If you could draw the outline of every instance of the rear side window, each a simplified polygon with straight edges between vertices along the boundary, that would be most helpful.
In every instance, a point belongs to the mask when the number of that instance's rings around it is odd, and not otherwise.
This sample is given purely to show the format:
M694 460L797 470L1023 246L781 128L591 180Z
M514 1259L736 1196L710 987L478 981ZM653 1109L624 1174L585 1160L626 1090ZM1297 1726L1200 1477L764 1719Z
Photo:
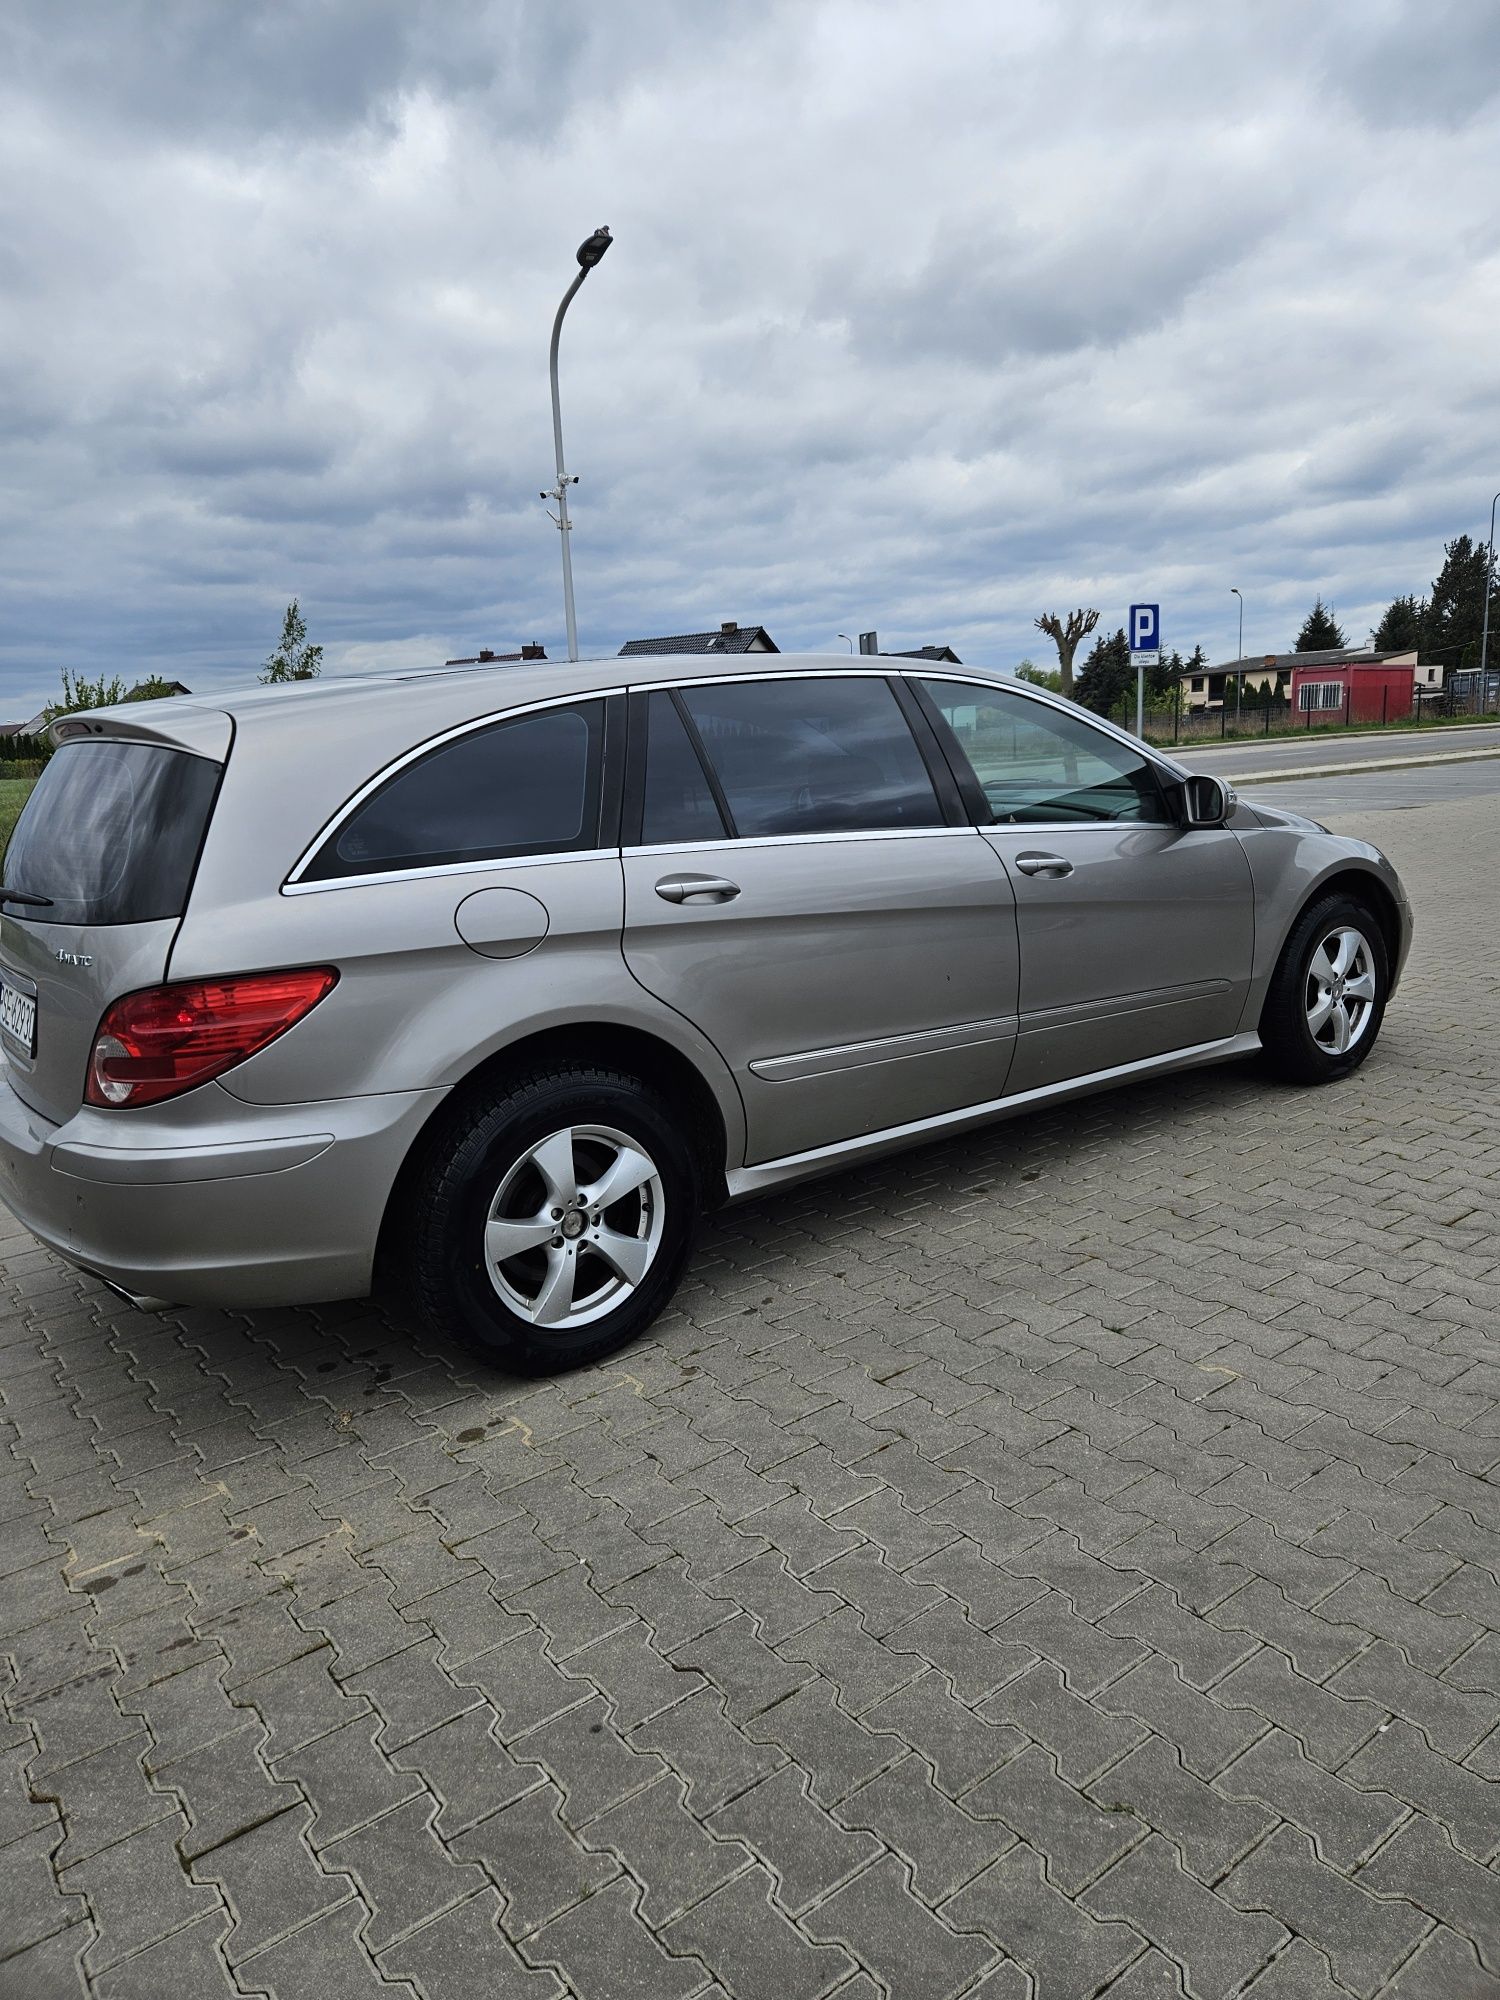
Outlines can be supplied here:
M680 691L724 794L738 837L942 826L944 817L922 758L892 690L882 678L832 677L702 685Z
M991 823L1085 823L1120 820L1166 823L1171 819L1152 765L1135 751L1080 718L1030 698L974 684L924 681L924 688L950 730L959 752L968 762L991 813Z
M222 769L217 762L164 746L97 738L63 744L44 769L15 826L4 860L4 887L51 899L50 907L9 905L7 913L28 922L107 926L174 918L182 915Z
M595 701L539 711L469 732L438 747L395 773L352 812L303 871L302 880L326 880L527 855L585 850L598 845L604 703Z

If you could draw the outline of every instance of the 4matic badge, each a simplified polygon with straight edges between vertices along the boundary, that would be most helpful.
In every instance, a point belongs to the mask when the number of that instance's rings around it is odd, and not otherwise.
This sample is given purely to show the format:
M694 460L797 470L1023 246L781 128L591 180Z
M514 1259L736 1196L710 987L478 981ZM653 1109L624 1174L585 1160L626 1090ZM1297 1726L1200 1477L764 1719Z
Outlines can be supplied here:
M93 962L93 956L89 954L81 954L62 948L57 948L56 953L57 960L63 964L79 967L89 967Z

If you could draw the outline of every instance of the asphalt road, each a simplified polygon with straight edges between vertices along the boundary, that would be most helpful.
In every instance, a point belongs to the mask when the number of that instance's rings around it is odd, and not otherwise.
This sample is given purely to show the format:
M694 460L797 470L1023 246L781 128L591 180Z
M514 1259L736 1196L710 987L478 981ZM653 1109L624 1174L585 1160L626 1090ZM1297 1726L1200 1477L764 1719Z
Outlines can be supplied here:
M1252 774L1229 770L1224 771L1248 799L1325 819L1333 815L1416 808L1500 796L1500 756L1473 761L1410 767L1383 771L1378 769L1260 784Z
M1256 741L1223 742L1211 738L1200 743L1167 746L1168 753L1190 769L1227 775L1236 781L1255 768L1281 771L1301 766L1356 765L1403 762L1415 756L1452 755L1477 751L1500 752L1500 726L1474 725L1448 729L1426 729L1380 736L1310 737L1273 736Z

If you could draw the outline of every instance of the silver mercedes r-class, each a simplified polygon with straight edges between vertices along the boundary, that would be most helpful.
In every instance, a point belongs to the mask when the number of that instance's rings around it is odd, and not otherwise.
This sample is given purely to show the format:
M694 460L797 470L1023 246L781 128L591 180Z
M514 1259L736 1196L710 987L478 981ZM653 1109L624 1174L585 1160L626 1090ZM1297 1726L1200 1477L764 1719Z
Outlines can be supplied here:
M780 655L765 663L683 656L416 674L138 704L68 717L7 849L0 892L0 1192L30 1230L65 1257L139 1301L250 1307L353 1297L398 1280L426 1323L508 1368L545 1371L601 1357L644 1329L671 1299L703 1210L1098 1088L1259 1051L1274 1076L1309 1085L1346 1077L1370 1052L1409 944L1411 913L1396 873L1377 848L1241 799L1069 704L994 673L885 659Z

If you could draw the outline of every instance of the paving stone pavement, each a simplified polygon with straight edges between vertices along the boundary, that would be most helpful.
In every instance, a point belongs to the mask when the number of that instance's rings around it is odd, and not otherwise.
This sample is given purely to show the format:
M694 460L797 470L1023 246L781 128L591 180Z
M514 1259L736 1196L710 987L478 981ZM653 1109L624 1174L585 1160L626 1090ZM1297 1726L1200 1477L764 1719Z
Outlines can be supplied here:
M1473 2000L1500 1992L1500 1348L1500 876L1492 865L1500 802L1482 799L1361 821L1401 864L1419 909L1418 948L1375 1058L1345 1087L1301 1094L1219 1070L1097 1099L733 1211L711 1222L678 1307L647 1342L602 1367L543 1384L487 1376L361 1304L255 1315L132 1312L10 1228L1 1243L0 1994L6 2000L403 1996L405 2000L817 2000L1182 2000Z

